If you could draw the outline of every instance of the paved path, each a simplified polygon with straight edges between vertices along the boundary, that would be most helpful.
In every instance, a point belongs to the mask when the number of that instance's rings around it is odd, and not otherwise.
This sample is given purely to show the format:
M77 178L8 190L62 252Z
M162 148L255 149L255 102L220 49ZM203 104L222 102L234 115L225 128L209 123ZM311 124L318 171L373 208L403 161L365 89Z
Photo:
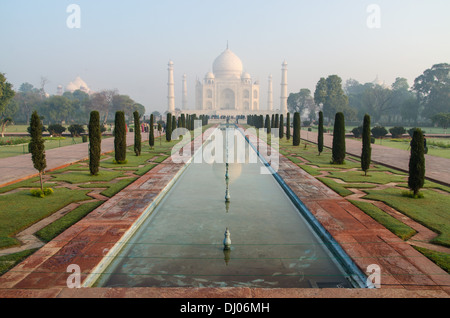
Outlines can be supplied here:
M37 171L33 166L31 154L27 154L18 156L0 159L0 187L12 183L38 175ZM88 142L49 150L46 151L47 168L46 171L51 171L65 166L70 165L82 160L88 159ZM114 138L107 138L102 141L102 153L107 153L114 150ZM127 145L134 145L134 133L127 133ZM145 138L145 134L141 137Z
M372 162L381 164L407 172L409 171L409 167L410 152L404 150L392 148L380 145L372 144ZM433 181L449 186L450 186L450 159L427 155L425 155L426 167L426 178ZM362 143L359 141L351 139L346 139L346 149L347 153L355 156L360 157L362 148ZM302 129L301 138L317 144L317 133L304 131ZM324 134L324 146L332 148L332 138L331 134Z

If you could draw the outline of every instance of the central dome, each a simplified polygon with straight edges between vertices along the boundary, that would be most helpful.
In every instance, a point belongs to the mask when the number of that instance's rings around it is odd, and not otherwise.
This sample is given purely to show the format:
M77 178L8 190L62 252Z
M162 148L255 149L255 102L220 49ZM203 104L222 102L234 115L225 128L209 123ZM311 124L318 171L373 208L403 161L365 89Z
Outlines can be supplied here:
M227 48L219 57L217 57L213 64L213 72L216 77L221 78L240 78L242 74L243 70L243 66L242 62L232 51Z

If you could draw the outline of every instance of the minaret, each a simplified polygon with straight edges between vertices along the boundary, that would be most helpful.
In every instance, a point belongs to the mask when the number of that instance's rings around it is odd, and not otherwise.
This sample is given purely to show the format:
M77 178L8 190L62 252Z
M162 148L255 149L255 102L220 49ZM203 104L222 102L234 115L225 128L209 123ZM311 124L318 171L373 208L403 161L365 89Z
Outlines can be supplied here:
M173 62L171 61L169 61L168 67L169 65L168 72L168 111L172 113L175 112L175 100L174 85L173 66Z
M187 105L188 101L187 96L187 77L185 73L183 76L183 83L182 100L182 110L187 110Z
M288 88L287 71L288 71L287 67L287 63L285 60L282 65L282 73L281 92L280 110L282 114L287 114L288 111L287 106L288 92Z
M268 111L273 111L273 86L272 75L270 75L268 81L268 98L267 107Z

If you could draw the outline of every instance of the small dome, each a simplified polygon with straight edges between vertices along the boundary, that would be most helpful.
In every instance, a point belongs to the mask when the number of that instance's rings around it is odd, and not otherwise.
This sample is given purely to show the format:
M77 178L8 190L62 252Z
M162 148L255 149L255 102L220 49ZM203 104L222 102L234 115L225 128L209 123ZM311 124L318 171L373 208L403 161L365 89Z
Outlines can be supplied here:
M215 77L213 73L212 72L208 72L205 76L205 79L214 79Z
M249 73L245 72L242 74L242 79L251 79L251 77Z
M227 49L218 57L217 57L213 64L213 72L217 78L240 78L243 71L243 65L241 61L231 50Z

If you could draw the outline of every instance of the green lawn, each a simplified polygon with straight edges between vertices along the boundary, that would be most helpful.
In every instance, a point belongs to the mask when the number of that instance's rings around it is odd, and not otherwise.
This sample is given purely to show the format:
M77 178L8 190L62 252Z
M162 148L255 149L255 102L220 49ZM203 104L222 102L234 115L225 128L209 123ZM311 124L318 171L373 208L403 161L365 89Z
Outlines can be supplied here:
M367 176L361 171L358 158L347 155L345 165L336 165L330 164L331 158L331 149L325 147L323 153L318 157L317 145L310 144L305 148L303 139L299 147L292 146L292 140L287 142L284 138L280 143L280 152L293 162L343 197L353 194L348 188L356 188L368 194L362 198L364 199L381 201L439 234L431 243L450 247L450 194L450 188L426 180L424 187L421 191L424 195L424 199L414 199L403 196L403 192L408 191L406 187L407 181L407 174L378 164L371 165ZM369 202L350 201L370 216L402 239L407 240L416 232L400 221L392 217ZM421 252L447 271L450 266L449 255L421 250ZM405 187L405 189L390 188L383 190L375 190L376 185L395 183L400 187ZM316 177L326 170L330 175L323 177ZM346 183L337 183L333 178L342 180ZM309 162L304 164L300 157ZM438 189L447 193L438 192L433 189ZM358 168L355 172L353 168Z
M441 194L431 190L423 189L420 191L424 194L424 198L420 199L414 199L403 196L402 193L405 190L391 188L380 191L368 189L364 190L368 195L364 198L383 202L400 212L408 216L414 220L439 234L440 235L433 240L433 243L445 246L450 247L450 196Z
M9 207L0 210L0 248L8 247L19 243L13 236L22 230L47 217L71 203L92 199L87 196L88 190L81 190L77 191L64 188L54 188L54 193L44 199L33 197L28 190L24 190L14 193L0 196L0 206Z

